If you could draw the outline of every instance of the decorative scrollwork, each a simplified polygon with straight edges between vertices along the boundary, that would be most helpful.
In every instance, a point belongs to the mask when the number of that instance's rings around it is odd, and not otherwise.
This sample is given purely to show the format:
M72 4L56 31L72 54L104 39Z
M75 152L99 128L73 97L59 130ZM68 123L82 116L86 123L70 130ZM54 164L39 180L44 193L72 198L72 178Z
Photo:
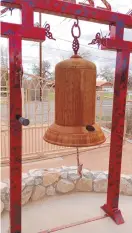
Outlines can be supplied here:
M12 10L13 12L14 8L9 8L9 10L11 14L12 17Z
M95 37L95 39L93 39L91 43L87 43L89 44L87 45L96 44L98 45L98 49L101 45L106 46L106 40L108 35L107 35L103 37L101 34L101 33L98 32Z
M75 21L72 27L71 32L74 39L72 45L73 50L75 55L77 55L77 53L79 49L80 45L79 44L78 38L80 37L81 33L80 26L79 28L79 23L78 18L76 23ZM74 28L78 28L78 36L75 36L74 32Z
M43 27L45 28L46 36L47 37L50 39L55 40L57 39L53 38L53 36L51 32L50 31L50 26L51 25L47 24Z

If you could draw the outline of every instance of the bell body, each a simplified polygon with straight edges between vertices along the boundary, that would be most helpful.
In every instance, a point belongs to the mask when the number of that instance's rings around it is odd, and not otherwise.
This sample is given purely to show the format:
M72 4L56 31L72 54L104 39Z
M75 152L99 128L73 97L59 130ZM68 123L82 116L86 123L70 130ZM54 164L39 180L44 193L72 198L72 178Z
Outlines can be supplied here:
M62 146L77 147L84 147L96 145L103 143L105 141L105 137L99 125L95 123L95 113L96 91L96 67L93 63L86 60L77 55L74 55L69 59L61 62L56 65L55 72L55 123L49 127L44 136L44 140L50 143Z

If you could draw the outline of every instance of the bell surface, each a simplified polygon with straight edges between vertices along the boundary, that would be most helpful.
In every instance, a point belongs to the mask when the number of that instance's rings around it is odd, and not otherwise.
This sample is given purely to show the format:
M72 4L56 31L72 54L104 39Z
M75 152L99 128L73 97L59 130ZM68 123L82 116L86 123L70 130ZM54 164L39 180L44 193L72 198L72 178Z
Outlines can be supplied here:
M78 55L74 55L69 59L61 62L56 65L55 70L55 122L47 130L44 136L44 140L49 143L61 146L76 147L85 147L94 146L103 143L106 139L102 130L100 126L95 121L95 114L96 92L96 68L95 64L82 58Z

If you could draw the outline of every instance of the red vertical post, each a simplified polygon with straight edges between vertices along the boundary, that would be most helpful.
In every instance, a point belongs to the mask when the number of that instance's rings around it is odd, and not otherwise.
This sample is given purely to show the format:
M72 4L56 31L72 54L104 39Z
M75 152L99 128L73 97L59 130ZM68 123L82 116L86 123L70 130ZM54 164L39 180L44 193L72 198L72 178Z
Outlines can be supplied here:
M10 85L10 221L11 233L21 233L21 180L22 166L21 162L22 146L22 127L18 120L16 119L16 115L22 115L22 105L20 84L21 74L20 72L21 70L22 57L21 52L21 38L22 37L14 35L16 36L10 36L9 39L9 51L10 57L9 56L10 69L10 81L9 79Z
M128 76L129 66L130 52L126 50L124 51L117 51L116 66L115 76L114 93L113 108L112 125L111 140L110 151L109 168L108 183L107 200L107 204L105 204L102 208L117 224L121 224L125 222L122 216L121 212L118 208L119 199L120 185L121 166L122 158L123 140L124 130L125 112L126 104L127 90Z

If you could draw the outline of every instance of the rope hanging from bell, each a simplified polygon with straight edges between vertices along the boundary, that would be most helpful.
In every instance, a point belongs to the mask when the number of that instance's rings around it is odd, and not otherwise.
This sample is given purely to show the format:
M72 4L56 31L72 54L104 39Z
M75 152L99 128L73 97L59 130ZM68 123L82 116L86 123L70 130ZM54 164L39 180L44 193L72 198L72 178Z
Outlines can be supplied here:
M77 146L77 162L78 170L78 174L81 178L82 176L82 172L83 164L80 163L79 154L79 150Z

